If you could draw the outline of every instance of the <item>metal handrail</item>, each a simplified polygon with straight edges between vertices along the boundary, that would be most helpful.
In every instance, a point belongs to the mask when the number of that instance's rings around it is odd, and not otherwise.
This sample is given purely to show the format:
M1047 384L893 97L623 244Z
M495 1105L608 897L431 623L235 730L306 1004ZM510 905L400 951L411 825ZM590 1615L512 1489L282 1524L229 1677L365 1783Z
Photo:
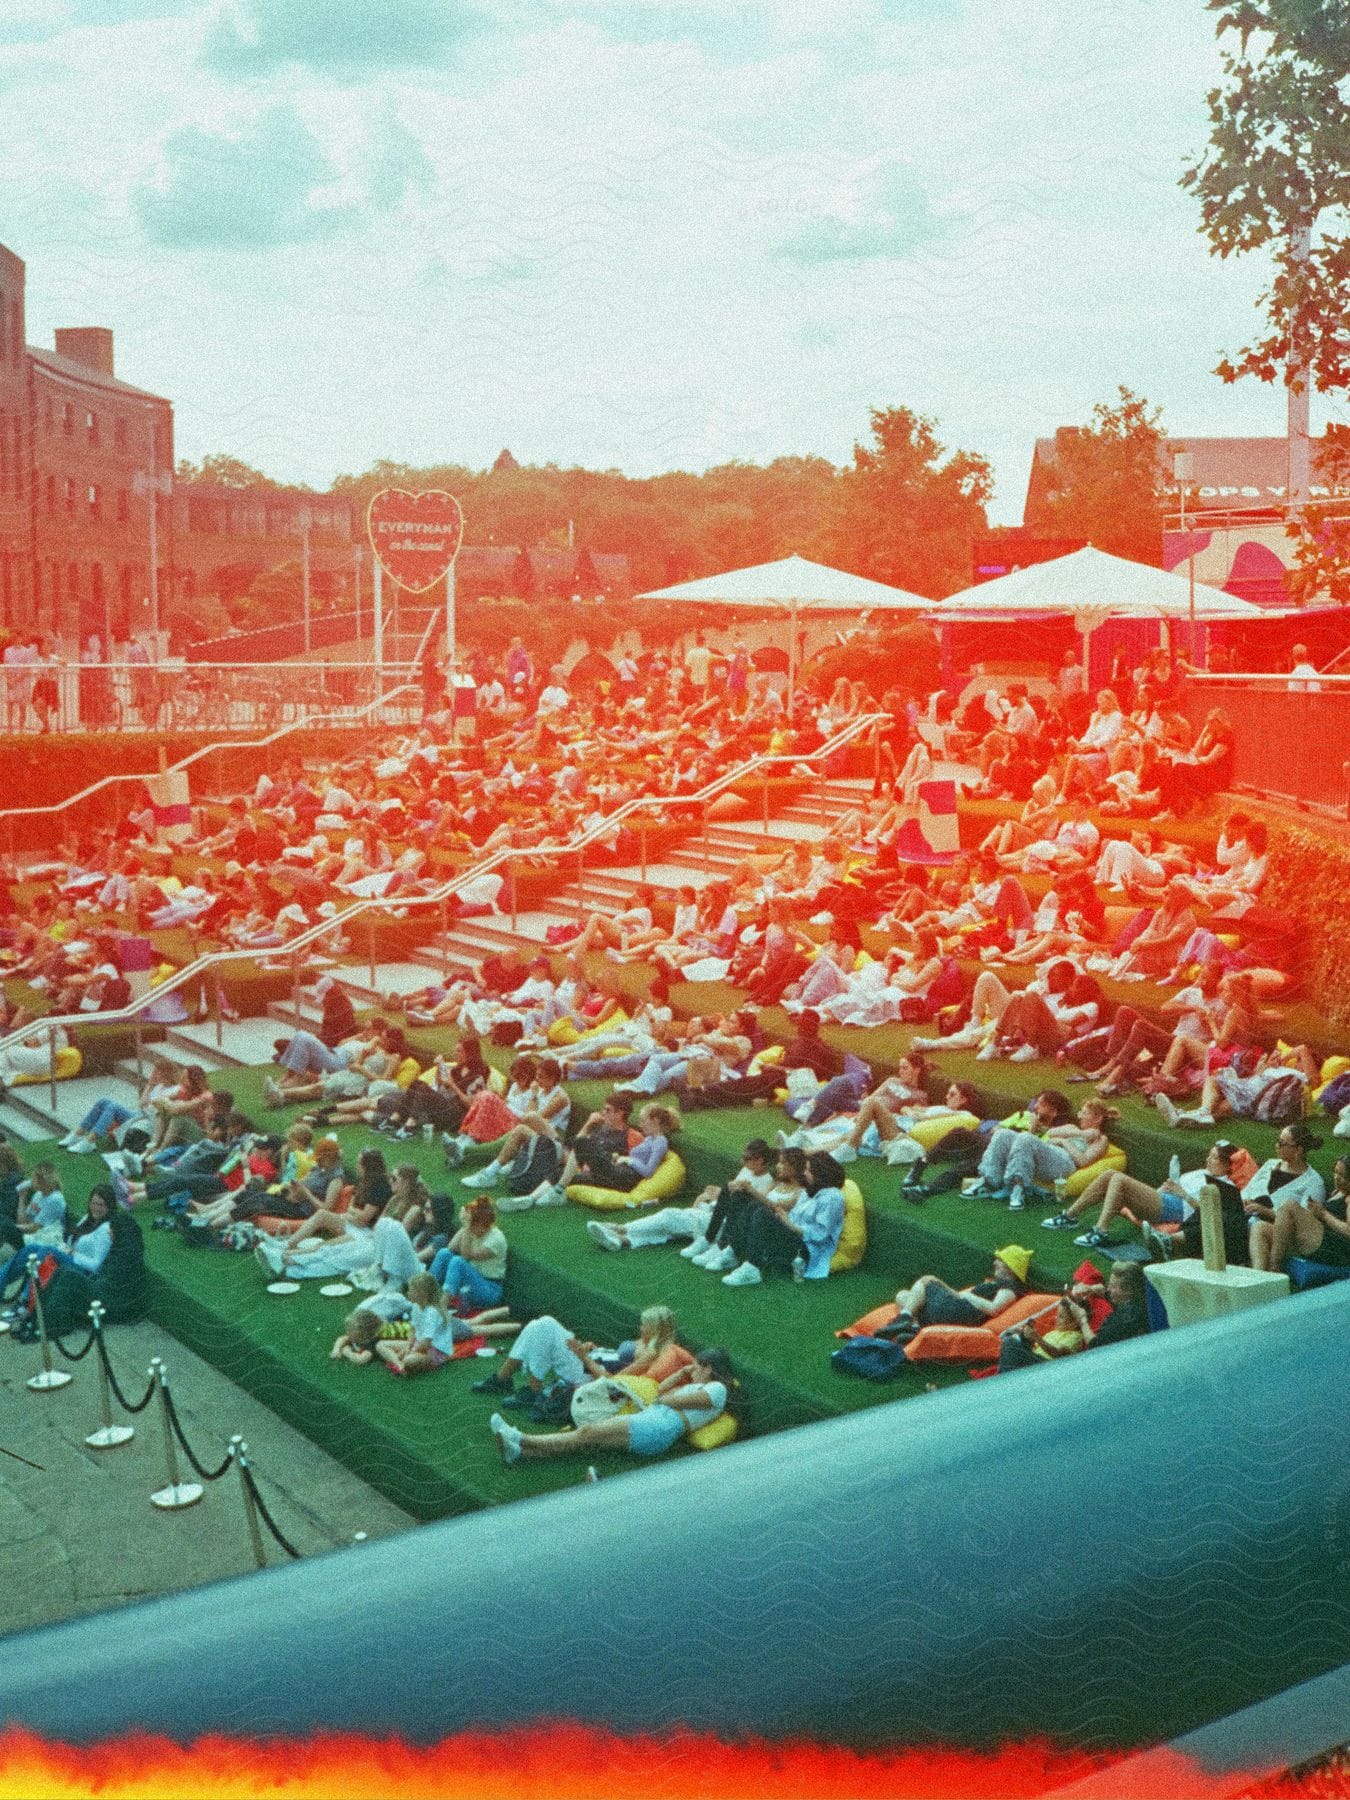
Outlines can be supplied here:
M388 705L400 695L417 693L416 685L408 681L351 712L318 715L291 721L262 738L212 743L190 753L166 769L134 774L123 773L106 776L62 801L43 806L0 809L0 822L58 814L103 790L120 783L145 783L166 773L182 772L200 759L223 752L265 749L294 731L321 728L326 724L355 725L367 714ZM211 665L189 665L193 670Z
M822 762L886 719L886 714L870 713L855 718L815 751L808 754L787 752L758 755L690 795L642 796L630 801L612 815L566 843L508 847L458 873L430 893L363 900L331 920L323 920L281 945L260 953L297 960L299 953L365 915L401 915L411 908L442 906L468 883L516 862L523 854L533 860L545 856L560 857L581 852L639 811L674 806L705 806L749 776L779 764L799 765ZM124 1008L109 1012L48 1015L0 1039L0 1052L44 1030L54 1033L56 1027L134 1023L158 1000L228 964L257 960L258 948L210 952L188 964Z
M1334 674L1327 670L1319 671L1313 676L1294 676L1290 673L1260 673L1208 671L1192 671L1187 676L1187 683L1220 686L1248 686L1262 690L1307 692L1309 683L1325 684L1326 691L1337 691L1350 688L1350 673Z

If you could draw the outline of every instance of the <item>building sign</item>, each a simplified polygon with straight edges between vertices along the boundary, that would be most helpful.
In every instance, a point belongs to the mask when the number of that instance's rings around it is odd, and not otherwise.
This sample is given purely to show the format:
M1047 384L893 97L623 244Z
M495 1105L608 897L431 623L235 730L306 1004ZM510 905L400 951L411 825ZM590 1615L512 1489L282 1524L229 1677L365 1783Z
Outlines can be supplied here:
M416 493L400 489L385 489L373 496L367 511L367 530L372 549L387 576L399 586L416 593L426 592L443 579L456 559L462 537L463 519L458 501L445 491L429 490Z

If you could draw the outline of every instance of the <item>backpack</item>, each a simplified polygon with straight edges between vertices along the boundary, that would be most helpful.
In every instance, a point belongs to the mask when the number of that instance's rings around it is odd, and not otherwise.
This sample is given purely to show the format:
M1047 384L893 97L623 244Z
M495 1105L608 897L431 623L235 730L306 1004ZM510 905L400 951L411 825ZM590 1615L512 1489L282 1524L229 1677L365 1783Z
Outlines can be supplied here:
M831 1366L840 1372L852 1374L874 1381L886 1381L908 1366L904 1342L872 1337L857 1337L831 1353Z
M1295 1073L1288 1072L1279 1076L1262 1090L1255 1103L1252 1116L1259 1121L1276 1124L1284 1124L1304 1116L1306 1093L1304 1081Z

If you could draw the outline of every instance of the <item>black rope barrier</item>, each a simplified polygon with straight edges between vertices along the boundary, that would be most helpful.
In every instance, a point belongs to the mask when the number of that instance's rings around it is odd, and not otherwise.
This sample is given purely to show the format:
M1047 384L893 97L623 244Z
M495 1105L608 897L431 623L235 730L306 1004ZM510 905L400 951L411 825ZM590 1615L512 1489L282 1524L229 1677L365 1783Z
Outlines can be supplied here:
M101 1332L97 1334L100 1359L112 1393L123 1410L133 1415L143 1411L150 1403L157 1388L157 1378L153 1372L150 1376L146 1391L139 1401L133 1403L125 1397L118 1382L108 1357L106 1345Z
M245 1458L241 1466L241 1472L259 1516L273 1538L287 1556L297 1560L301 1559L301 1554L284 1535L274 1521L258 1489L251 1467Z
M88 1336L79 1350L69 1350L60 1335L49 1329L49 1339L67 1361L78 1362L88 1355L93 1347L97 1332L91 1327Z
M177 1413L172 1395L165 1380L164 1387L166 1409L174 1435L193 1470L203 1481L212 1482L223 1476L231 1466L234 1456L228 1450L221 1464L214 1470L207 1469L197 1458L187 1440Z

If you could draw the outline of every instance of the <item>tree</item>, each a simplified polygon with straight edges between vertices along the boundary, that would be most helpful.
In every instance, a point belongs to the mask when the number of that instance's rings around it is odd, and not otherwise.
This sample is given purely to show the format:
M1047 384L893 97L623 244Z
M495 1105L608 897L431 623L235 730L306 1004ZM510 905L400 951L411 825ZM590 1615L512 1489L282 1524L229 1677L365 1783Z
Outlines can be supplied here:
M1026 528L1044 536L1081 539L1106 552L1158 566L1161 560L1166 474L1160 411L1122 385L1116 404L1098 403L1088 426L1063 429L1055 435L1054 490L1027 508Z
M820 557L850 571L933 598L945 596L968 584L972 540L987 527L985 508L994 488L988 459L968 451L947 452L936 436L935 422L901 406L871 411L872 445L855 445L853 463L834 483L820 539Z
M1350 64L1350 11L1343 0L1207 0L1220 40L1235 35L1239 47L1223 54L1225 83L1208 94L1210 138L1206 152L1186 168L1180 183L1197 196L1212 251L1220 257L1267 251L1275 264L1271 285L1262 297L1267 329L1255 342L1220 363L1217 372L1228 382L1249 374L1269 383L1307 365L1319 391L1350 386L1350 106L1343 91Z
M176 478L181 481L197 480L238 489L261 488L275 490L281 485L270 477L239 459L223 453L214 453L207 456L198 464L183 459L177 464Z

